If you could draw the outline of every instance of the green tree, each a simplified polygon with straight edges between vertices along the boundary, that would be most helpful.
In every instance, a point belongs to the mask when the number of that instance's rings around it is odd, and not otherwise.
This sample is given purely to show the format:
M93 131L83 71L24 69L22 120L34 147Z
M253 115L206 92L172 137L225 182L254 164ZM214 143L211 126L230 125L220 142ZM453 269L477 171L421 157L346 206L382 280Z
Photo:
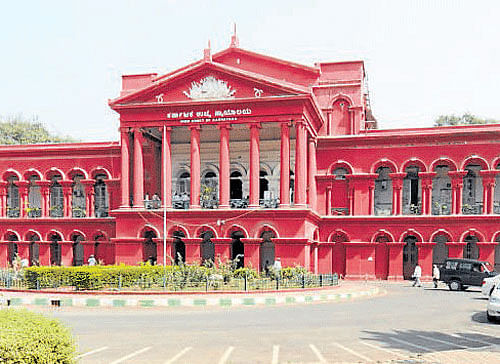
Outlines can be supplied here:
M459 116L453 114L449 115L441 115L437 118L436 118L434 122L434 126L445 126L466 125L489 124L496 123L500 123L500 120L490 119L484 119L467 112L462 115L457 115Z
M22 115L14 115L16 116L2 117L0 115L0 144L4 145L23 144L63 143L77 142L78 141L70 137L55 135L49 132L42 122L39 121L37 117L33 117L31 120L26 118Z

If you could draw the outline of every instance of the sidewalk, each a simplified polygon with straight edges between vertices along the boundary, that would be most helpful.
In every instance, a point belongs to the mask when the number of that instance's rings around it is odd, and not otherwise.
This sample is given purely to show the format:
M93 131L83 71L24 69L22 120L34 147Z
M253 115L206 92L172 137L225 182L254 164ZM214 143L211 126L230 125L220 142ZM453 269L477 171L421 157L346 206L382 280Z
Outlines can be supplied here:
M370 297L385 293L384 289L364 284L352 284L343 282L340 286L326 290L310 290L302 292L265 292L238 294L227 294L191 295L187 294L171 296L159 295L113 295L65 294L34 292L0 292L0 299L3 306L17 306L26 305L39 306L92 307L193 307L210 306L227 307L250 306L267 306L293 304L302 304L324 302L341 302L364 297Z

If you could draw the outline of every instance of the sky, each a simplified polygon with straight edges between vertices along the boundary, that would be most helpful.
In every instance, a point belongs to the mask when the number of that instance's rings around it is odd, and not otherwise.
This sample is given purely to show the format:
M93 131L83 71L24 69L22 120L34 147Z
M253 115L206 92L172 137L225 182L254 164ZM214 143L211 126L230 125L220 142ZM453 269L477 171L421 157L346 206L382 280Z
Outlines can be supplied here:
M5 1L0 4L0 45L3 50L0 56L0 116L21 114L29 118L36 116L53 132L87 141L118 140L118 115L108 107L108 100L117 97L120 91L122 74L157 72L164 73L201 58L210 39L213 53L228 48L235 22L241 48L308 65L326 61L364 60L368 78L372 107L380 128L427 127L441 114L470 112L483 117L500 119L497 94L500 87L500 38L500 1L418 0L282 1L260 0L204 1L174 0L152 1L91 1Z

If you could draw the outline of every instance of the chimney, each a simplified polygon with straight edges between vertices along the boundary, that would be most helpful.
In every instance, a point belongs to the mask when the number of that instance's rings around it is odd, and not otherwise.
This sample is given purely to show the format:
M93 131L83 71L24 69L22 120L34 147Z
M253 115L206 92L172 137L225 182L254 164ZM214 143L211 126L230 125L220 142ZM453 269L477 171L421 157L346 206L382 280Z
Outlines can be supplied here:
M237 36L236 27L236 23L234 23L234 29L232 37L231 35L231 40L230 47L239 47L239 41Z
M211 62L212 62L211 50L210 39L208 42L208 48L204 49L204 55L203 57L204 61Z

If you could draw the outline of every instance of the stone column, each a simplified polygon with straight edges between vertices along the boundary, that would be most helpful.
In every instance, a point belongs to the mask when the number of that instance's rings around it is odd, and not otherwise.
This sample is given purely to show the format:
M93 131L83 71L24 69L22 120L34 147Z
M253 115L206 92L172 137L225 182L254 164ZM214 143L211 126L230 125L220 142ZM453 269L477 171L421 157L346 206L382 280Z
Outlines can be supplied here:
M229 142L230 124L219 124L220 133L219 156L219 208L229 208L230 206L229 202L230 196L230 155Z
M93 217L94 215L94 190L95 180L91 179L83 179L85 180L81 180L81 182L84 186L85 190L86 204L86 217Z
M130 164L129 155L130 144L129 141L129 134L128 129L124 128L121 131L121 175L120 179L121 183L121 203L120 207L125 208L130 207L130 200L129 177L130 179L129 162Z
M67 218L72 216L72 187L73 181L67 180L65 180L60 182L61 185L63 189L63 215L66 219Z
M162 201L162 205L167 208L172 208L172 167L171 144L171 127L166 127L164 128L160 128L160 130L163 134L162 145L162 159L161 178L162 184L161 191Z
M49 181L37 181L37 185L41 186L40 187L41 203L41 216L45 218L50 216L50 186L51 182Z
M308 166L308 202L309 206L312 210L316 211L317 197L316 183L315 179L316 171L316 141L312 138L309 139L308 157L309 161Z
M249 208L257 208L259 205L260 179L260 134L259 130L262 126L258 123L251 123L250 126L250 153L249 157L250 163L250 169L249 188L250 192L249 199Z
M406 174L404 173L390 173L389 176L390 176L392 180L393 192L393 215L401 215L402 211L402 194L403 180Z
M144 208L144 173L143 150L143 137L142 132L140 128L135 128L134 131L134 191L133 206L136 208Z
M495 185L495 178L498 171L492 170L485 171L481 171L479 172L482 179L483 189L483 209L482 214L493 214L494 191Z
M27 217L27 214L26 209L28 206L28 194L29 182L27 181L17 181L16 183L18 187L20 202L19 200L20 217Z
M191 132L190 155L191 168L190 171L190 208L200 208L200 197L201 171L200 138L200 133L201 127L198 125L194 125L189 127Z
M306 169L307 165L307 134L305 122L302 120L296 121L296 141L295 164L295 203L296 207L306 207L306 195L307 173Z
M281 123L281 137L280 160L280 207L286 208L290 206L290 134L289 123Z
M430 215L432 212L432 179L436 176L437 172L422 172L418 174L421 178L422 188L422 215Z

